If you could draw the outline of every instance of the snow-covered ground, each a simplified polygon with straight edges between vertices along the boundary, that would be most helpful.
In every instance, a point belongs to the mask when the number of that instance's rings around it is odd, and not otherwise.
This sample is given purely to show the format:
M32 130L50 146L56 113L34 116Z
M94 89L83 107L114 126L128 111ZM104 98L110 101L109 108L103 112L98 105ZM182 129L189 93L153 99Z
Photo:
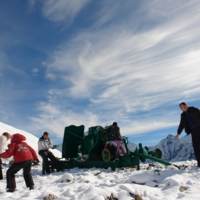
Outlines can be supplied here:
M196 161L188 161L186 162L181 162L173 163L181 167L179 169L173 166L164 167L164 165L158 164L149 168L149 164L141 164L141 170L139 171L131 169L128 169L112 171L111 169L99 169L95 168L89 169L81 169L77 168L68 170L64 172L53 173L50 175L41 175L41 166L36 166L32 168L32 173L36 189L30 191L26 188L23 177L21 170L16 176L17 191L13 193L9 193L5 192L6 183L5 179L0 181L0 199L7 199L11 200L18 199L23 200L42 199L46 196L50 195L61 200L103 200L107 199L130 200L134 200L136 195L140 195L143 200L173 200L177 199L190 200L200 200L200 170L196 166ZM8 167L6 165L3 170L4 176ZM112 196L114 198L108 198Z
M17 190L13 193L6 193L6 172L9 166L7 165L3 165L3 170L4 180L0 180L0 200L10 199L29 200L36 199L41 200L49 195L52 197L48 199L71 200L132 200L136 199L151 200L173 200L177 199L190 200L200 200L200 169L196 167L196 163L195 159L190 161L178 162L174 162L175 166L172 165L167 167L161 164L155 163L153 165L147 164L141 164L141 170L139 171L130 168L124 169L116 169L116 171L112 171L111 169L99 169L95 168L89 169L82 169L76 168L48 175L42 175L42 170L41 165L32 167L32 173L36 189L30 191L26 188L21 169L16 175ZM34 148L37 152L37 144L38 138L31 134L0 122L0 134L6 131L12 134L16 133L20 133L26 136L28 144ZM61 157L61 151L53 150L54 155ZM134 149L136 145L132 144L128 144L130 149Z

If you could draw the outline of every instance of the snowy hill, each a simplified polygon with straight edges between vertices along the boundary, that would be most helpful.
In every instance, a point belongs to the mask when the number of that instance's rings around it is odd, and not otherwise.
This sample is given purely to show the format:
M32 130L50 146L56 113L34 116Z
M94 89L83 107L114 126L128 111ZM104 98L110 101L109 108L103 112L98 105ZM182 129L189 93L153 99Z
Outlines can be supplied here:
M176 200L181 199L188 200L193 199L195 200L200 199L199 189L200 185L200 169L196 167L196 160L172 163L179 167L172 166L174 165L167 166L157 163L152 165L140 163L141 170L135 170L132 168L123 169L117 168L115 172L111 168L105 169L99 169L95 168L87 169L81 169L77 168L71 169L66 169L65 172L58 172L47 175L42 175L42 165L32 167L32 173L35 186L34 190L27 189L23 178L23 170L20 170L16 175L16 189L18 190L13 193L6 193L6 172L9 166L7 165L3 165L3 173L4 179L0 181L0 199L28 199L30 200L37 199L84 200L105 200L109 199L124 200L142 199L145 200ZM163 150L164 154L164 159L178 159L179 157L182 159L190 159L193 154L191 154L192 149L190 136L185 136L179 141L175 141L173 135L168 135L166 139L164 139L157 145L150 148L159 148ZM31 134L0 122L0 130L2 133L6 131L12 134L17 133L23 134L27 139L27 143L33 147L37 152L37 144L38 138ZM129 143L128 146L130 150L134 151L137 145L133 143ZM61 157L61 152L54 150L54 154ZM179 152L186 152L184 154Z
M4 133L2 132L7 132L11 134L12 136L12 134L19 133L25 136L27 140L26 141L37 153L38 151L38 139L40 139L30 133L27 132L13 127L9 125L5 124L1 122L0 123L0 134ZM56 157L61 157L61 152L55 149L51 149L51 150ZM6 142L8 143L7 144L11 143L10 142L10 140ZM39 158L40 160L40 155Z
M135 150L138 145L137 145L134 143L128 142L128 144L127 145L129 150L131 151L135 151Z
M149 150L153 150L159 148L162 152L163 156L162 157L163 160L175 162L176 161L183 161L195 159L195 156L193 150L191 138L191 135L186 135L181 138L177 141L175 139L173 135L169 134L167 137L159 142L158 145L153 146L149 147Z
M150 146L149 149L151 151L156 149L160 149L162 152L162 160L174 162L181 161L192 160L196 160L195 157L192 145L191 136L192 135L186 135L181 138L177 141L173 135L169 134L165 139L161 140L158 144L154 146ZM128 145L129 150L134 151L136 151L135 150L137 146L136 144L129 142Z

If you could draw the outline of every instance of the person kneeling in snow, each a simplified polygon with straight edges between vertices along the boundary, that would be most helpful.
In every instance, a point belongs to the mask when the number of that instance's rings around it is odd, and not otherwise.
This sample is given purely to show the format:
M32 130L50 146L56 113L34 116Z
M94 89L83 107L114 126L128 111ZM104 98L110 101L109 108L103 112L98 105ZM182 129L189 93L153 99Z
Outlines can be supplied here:
M13 157L15 161L10 167L7 171L6 175L7 181L7 192L14 192L16 189L15 174L21 169L23 169L23 174L26 185L30 190L34 189L34 183L32 178L31 171L32 162L33 160L37 160L39 162L36 152L25 142L22 141L26 140L26 137L18 133L14 134L11 138L11 142L8 146L8 150L6 150L6 152L0 154L0 157L5 158Z

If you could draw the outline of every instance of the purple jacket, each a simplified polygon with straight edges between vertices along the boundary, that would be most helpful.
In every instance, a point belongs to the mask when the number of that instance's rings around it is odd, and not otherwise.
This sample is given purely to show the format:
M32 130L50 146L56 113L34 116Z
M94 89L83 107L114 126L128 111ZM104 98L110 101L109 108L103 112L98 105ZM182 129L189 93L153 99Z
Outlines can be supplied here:
M115 140L114 141L110 141L106 143L105 147L105 149L108 144L109 144L113 146L117 149L117 153L120 154L126 154L126 152L127 154L126 149L124 145L123 141Z

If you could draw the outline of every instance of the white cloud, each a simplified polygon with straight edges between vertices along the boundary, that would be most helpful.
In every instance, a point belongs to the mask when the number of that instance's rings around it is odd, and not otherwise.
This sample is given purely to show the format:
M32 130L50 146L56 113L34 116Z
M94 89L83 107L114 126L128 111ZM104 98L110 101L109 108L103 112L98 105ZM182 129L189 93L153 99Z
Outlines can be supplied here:
M27 4L29 12L33 11L36 1L37 0L28 0Z
M7 57L1 50L0 52L0 76L2 76L2 70L6 67L7 63Z
M44 6L43 8L43 12L46 18L47 18L52 21L57 22L63 21L65 22L65 26L68 25L70 25L73 21L78 12L91 0L78 0L74 1L68 0L49 0L47 1L43 1Z
M179 98L183 95L181 88L190 93L192 88L198 87L199 83L199 76L198 67L200 62L199 49L191 51L174 50L176 44L167 44L159 48L158 43L171 42L166 39L172 31L167 33L164 29L133 35L129 33L121 34L117 38L112 38L105 36L100 36L100 33L82 35L82 39L88 43L80 42L80 38L76 38L73 42L74 49L72 48L69 50L64 44L59 51L56 52L54 62L47 66L47 74L52 74L72 83L70 90L71 95L78 98L83 97L89 97L95 103L117 98L120 104L122 99L127 106L135 109L134 106L138 108L144 100L149 104L157 105L161 99L166 99L161 103L176 100L177 96L173 95L179 93ZM167 51L174 51L174 55L172 54L168 55ZM78 42L81 47L77 50ZM89 40L92 36L93 43ZM131 104L134 98L134 105Z
M39 69L37 68L33 68L32 70L32 74L33 76L37 76L37 75L39 71Z
M121 113L117 111L112 113L94 113L86 110L82 110L78 112L74 112L68 108L64 108L63 105L57 105L54 103L49 103L41 102L38 106L38 110L41 114L37 117L30 118L37 125L33 125L38 131L51 130L56 136L61 137L63 136L64 128L70 125L77 125L75 126L85 125L85 131L87 131L89 127L94 126L100 125L104 127L113 123L117 119L121 119L121 122L118 123L121 129L122 135L133 135L131 136L142 134L149 132L172 127L177 126L179 118L179 116L172 113L167 116L161 116L158 121L154 114L148 114L148 116L144 116L137 119L133 119L127 118Z
M128 128L124 127L125 134L139 134L152 130L156 130L166 127L174 127L178 122L172 118L165 117L170 111L165 109L165 105L173 105L182 100L191 101L199 98L200 73L199 69L200 59L200 46L199 25L200 15L195 0L175 8L170 13L166 12L177 3L173 1L168 1L169 4L162 5L155 0L153 3L140 7L140 11L130 13L126 13L126 18L123 20L115 20L120 23L105 25L115 16L120 12L120 5L115 6L108 15L103 15L107 9L102 9L102 16L98 13L99 18L92 27L81 32L77 35L69 42L68 40L59 46L52 57L46 64L47 69L46 74L55 80L62 80L63 89L55 88L49 92L50 96L56 95L64 98L68 97L74 100L83 100L87 99L89 102L85 109L85 116L80 116L84 112L71 112L69 107L64 114L59 108L58 111L64 117L58 117L57 123L63 124L64 121L74 124L83 122L88 125L104 124L109 121L120 120L126 122ZM146 21L152 24L147 29L136 30L135 26ZM140 112L149 112L147 116L142 120L138 121L133 115L141 116ZM159 108L162 113L158 116L154 116L150 113L154 108ZM40 116L39 121L46 118L48 115ZM159 122L157 121L160 116L164 116ZM51 107L57 106L52 101ZM50 126L55 123L51 120ZM47 113L44 109L41 113ZM134 127L134 133L131 132ZM142 16L144 12L146 16ZM145 17L140 19L137 17Z
M37 125L38 130L42 131L43 130L50 130L54 132L57 136L62 137L63 137L64 129L65 127L73 124L74 125L80 126L81 125L85 125L85 131L87 131L88 127L99 124L98 123L98 116L92 113L87 111L83 111L79 113L74 113L74 112L69 109L71 108L66 109L61 106L49 103L41 102L38 106L38 110L42 113L37 117L35 117L31 118L33 122L35 122Z
M128 124L130 125L126 127L122 126L121 129L122 130L124 135L132 135L132 136L149 132L163 129L172 127L177 126L177 122L173 122L157 121L158 120L154 121L149 120L149 121L144 122L140 122L134 121L135 122ZM176 133L177 132L173 133L176 134Z

